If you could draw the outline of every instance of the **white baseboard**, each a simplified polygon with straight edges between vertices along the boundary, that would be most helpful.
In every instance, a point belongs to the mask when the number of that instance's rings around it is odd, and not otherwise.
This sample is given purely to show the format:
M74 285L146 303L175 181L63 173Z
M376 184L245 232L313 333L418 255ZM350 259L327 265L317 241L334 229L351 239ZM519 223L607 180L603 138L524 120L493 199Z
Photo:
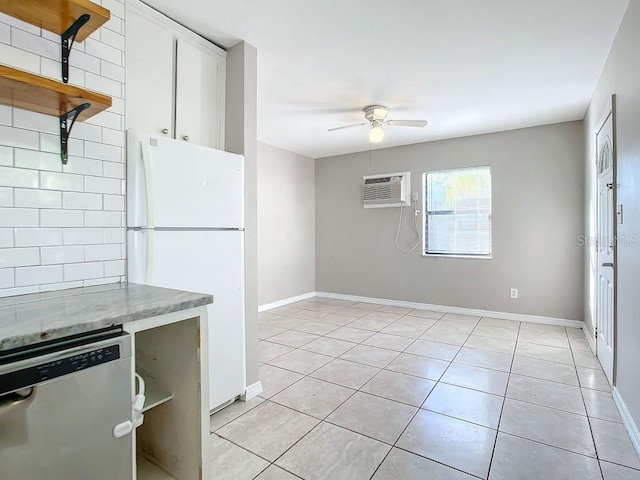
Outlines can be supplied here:
M248 386L247 387L244 394L241 396L241 400L246 402L257 396L263 392L262 384L260 381Z
M379 304L389 305L417 309L434 311L487 317L526 322L578 328L584 328L584 323L583 321L541 316L511 313L505 312L497 312L459 307L447 306L395 300L366 297L324 292L316 292L316 296L321 297Z
M595 356L597 351L597 350L595 337L592 335L586 327L583 327L583 329L584 333L589 345L590 349Z
M257 311L261 312L283 306L300 301L315 297L317 292L309 292L304 294L288 298L267 304L259 306Z
M624 402L620 394L618 389L614 387L613 390L613 399L621 415L625 427L631 438L633 445L639 456L640 456L640 432Z

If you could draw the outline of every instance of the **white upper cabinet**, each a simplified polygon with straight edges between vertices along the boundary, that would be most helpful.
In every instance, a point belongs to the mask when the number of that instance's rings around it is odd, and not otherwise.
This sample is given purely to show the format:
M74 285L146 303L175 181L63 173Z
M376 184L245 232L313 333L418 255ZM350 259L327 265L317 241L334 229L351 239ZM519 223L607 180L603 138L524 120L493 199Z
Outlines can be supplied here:
M223 146L220 141L223 137L224 109L224 90L219 88L220 79L226 77L226 63L222 57L198 47L183 39L177 40L176 100L176 138L219 149Z
M126 118L127 127L150 133L172 135L174 131L174 37L171 31L136 10L130 9L127 15L126 30L126 95L127 99Z
M226 52L136 0L129 0L127 4L126 41L126 126L143 132L159 134L213 148L224 150L225 93L226 73Z

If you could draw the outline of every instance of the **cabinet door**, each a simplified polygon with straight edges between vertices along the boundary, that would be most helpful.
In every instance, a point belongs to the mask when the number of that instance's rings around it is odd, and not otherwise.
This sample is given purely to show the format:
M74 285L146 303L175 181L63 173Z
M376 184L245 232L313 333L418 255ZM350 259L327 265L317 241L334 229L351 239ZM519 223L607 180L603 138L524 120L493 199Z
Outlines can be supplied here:
M177 44L176 103L176 139L193 142L201 145L219 149L223 149L224 127L224 80L226 61L224 57L203 47L199 47L179 38ZM220 94L222 90L222 101Z
M164 133L168 137L174 134L173 118L174 104L174 74L175 40L172 32L144 14L134 9L128 9L126 27L126 127L154 134Z

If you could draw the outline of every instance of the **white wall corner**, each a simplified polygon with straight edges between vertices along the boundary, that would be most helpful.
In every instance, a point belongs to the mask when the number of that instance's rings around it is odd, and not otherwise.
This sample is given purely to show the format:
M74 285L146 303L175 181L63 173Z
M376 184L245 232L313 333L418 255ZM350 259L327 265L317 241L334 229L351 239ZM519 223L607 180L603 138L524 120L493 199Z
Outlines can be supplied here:
M248 386L247 387L244 394L240 397L241 401L248 401L254 398L263 392L262 384L260 381Z
M267 304L259 306L258 311L262 312L287 305L293 303L311 298L317 296L316 292L307 292L309 293L302 294L297 296L291 297L274 302Z
M321 297L354 301L411 308L416 309L476 316L487 317L509 320L560 326L578 328L585 328L583 321L541 316L503 312L499 312L468 308L429 304L405 301L367 297L324 292L316 292L315 296Z
M614 387L613 390L613 399L621 415L624 426L629 434L634 447L640 457L640 432L622 398L618 389Z

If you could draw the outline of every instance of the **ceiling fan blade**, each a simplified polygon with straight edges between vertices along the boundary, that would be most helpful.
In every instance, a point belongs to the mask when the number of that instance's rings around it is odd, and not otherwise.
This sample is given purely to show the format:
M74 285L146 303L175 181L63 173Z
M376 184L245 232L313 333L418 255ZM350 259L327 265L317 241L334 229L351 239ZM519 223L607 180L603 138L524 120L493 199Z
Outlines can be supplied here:
M365 123L355 124L344 126L332 128L328 129L328 133L329 132L350 128L368 125L370 124L367 122Z
M421 128L427 126L428 122L425 120L390 120L385 123L391 126L414 127Z

